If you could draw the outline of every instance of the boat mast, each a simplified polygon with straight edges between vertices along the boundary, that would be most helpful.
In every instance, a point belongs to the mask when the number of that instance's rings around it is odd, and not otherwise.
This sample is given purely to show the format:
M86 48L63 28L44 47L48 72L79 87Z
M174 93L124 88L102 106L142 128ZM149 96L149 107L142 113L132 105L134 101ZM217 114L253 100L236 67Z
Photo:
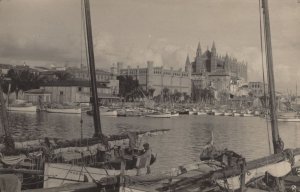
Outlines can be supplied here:
M298 98L297 93L297 81L296 83L296 94L294 95L296 95L295 99L296 97L295 101L296 99L295 103L297 104L297 96Z
M11 135L8 125L8 120L7 111L3 95L2 84L2 83L4 79L1 75L1 72L0 74L0 110L0 115L1 125L3 129L5 137L4 141L6 152L5 150L6 154L8 154L13 153L15 149L14 141Z
M273 62L272 51L271 38L270 21L269 17L268 0L262 0L262 4L264 21L265 32L266 50L266 54L268 78L269 87L270 107L270 114L271 120L272 136L274 152L275 154L278 153L282 152L283 148L283 143L279 136L278 125L276 107L275 83L274 79Z
M84 3L85 19L87 44L88 57L90 73L91 81L92 95L91 100L93 107L94 122L94 126L95 130L94 137L98 137L102 135L99 106L98 103L98 97L96 81L95 68L94 52L93 47L92 27L91 25L90 6L89 0L84 0Z

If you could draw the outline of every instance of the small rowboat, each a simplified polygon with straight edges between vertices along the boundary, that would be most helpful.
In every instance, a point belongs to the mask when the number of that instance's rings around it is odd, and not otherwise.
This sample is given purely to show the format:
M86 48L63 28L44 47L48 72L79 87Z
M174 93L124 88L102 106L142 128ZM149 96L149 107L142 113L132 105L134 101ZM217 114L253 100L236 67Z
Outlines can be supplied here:
M152 114L147 114L146 117L157 118L170 118L171 116L171 114L169 113L150 113Z
M81 108L48 108L45 110L49 113L57 113L72 114L81 114Z
M25 106L13 107L9 106L8 109L8 111L12 111L23 112L36 112L37 110L37 106Z

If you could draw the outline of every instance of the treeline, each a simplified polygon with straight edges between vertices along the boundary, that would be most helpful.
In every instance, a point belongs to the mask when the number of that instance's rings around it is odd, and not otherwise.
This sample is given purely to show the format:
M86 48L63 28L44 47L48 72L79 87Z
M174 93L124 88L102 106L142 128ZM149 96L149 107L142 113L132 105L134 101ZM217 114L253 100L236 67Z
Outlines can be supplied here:
M4 93L6 94L13 93L13 91L16 95L17 100L18 99L18 95L20 91L24 92L33 89L38 89L44 83L52 81L62 81L70 79L72 79L72 75L69 73L65 71L58 71L54 72L52 76L40 74L40 73L32 71L28 69L10 69L6 75L4 76L4 80L2 84L1 85Z

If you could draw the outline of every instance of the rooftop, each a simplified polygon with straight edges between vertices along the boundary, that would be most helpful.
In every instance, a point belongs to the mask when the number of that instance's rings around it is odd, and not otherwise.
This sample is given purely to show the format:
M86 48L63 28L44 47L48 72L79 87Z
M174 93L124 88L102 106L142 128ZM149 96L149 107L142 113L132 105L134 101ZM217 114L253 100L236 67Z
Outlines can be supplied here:
M55 81L49 82L42 84L42 86L47 87L91 87L91 83L90 81L80 80L70 80L66 81ZM102 82L97 82L97 87L100 88L108 88L106 84Z
M33 89L31 90L25 91L25 94L51 94L51 92L49 92L44 89Z

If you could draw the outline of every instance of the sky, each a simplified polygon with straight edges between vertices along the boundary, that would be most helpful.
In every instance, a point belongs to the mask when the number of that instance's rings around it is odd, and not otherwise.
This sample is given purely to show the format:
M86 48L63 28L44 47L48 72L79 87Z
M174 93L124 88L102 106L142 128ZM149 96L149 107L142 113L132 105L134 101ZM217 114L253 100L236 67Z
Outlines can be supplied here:
M258 0L90 0L96 67L101 68L108 68L117 62L123 62L125 66L145 66L148 60L152 60L156 66L172 67L176 69L183 68L188 53L191 61L194 59L197 46L199 41L203 51L211 47L213 41L215 41L217 52L223 56L227 53L241 61L248 62L248 81L262 81L262 70L260 44L259 15L259 9ZM78 66L85 61L85 55L82 25L81 0L0 0L0 63L13 64L25 64L35 66ZM295 0L269 0L273 53L276 87L280 90L293 90L300 75L300 24L300 3Z

